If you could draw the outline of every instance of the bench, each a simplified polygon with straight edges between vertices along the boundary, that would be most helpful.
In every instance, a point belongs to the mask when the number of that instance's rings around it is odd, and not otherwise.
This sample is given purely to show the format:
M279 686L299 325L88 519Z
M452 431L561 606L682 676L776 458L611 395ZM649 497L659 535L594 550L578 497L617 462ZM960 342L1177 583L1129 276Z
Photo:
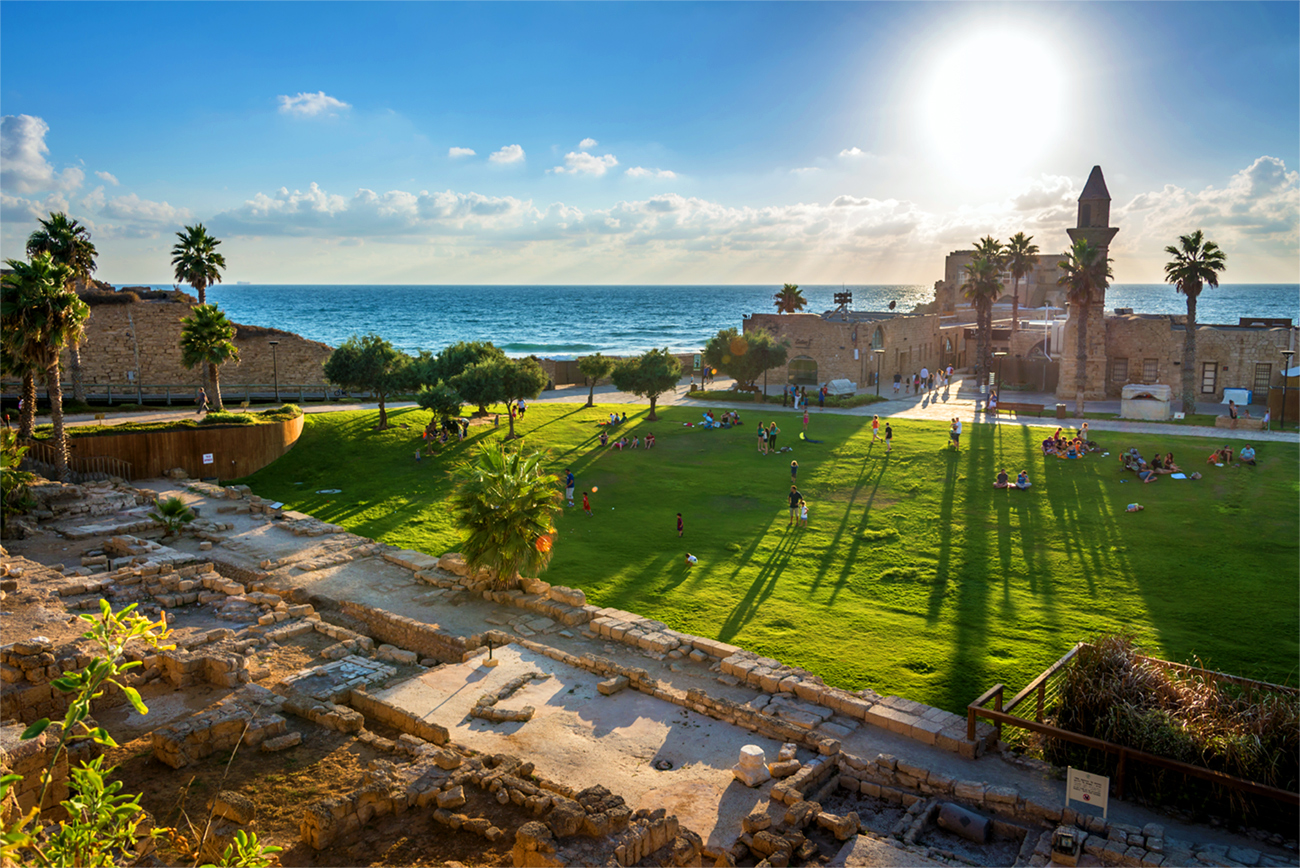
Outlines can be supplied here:
M1041 404L999 401L994 412L1008 412L1027 413L1032 412L1040 418L1045 405Z

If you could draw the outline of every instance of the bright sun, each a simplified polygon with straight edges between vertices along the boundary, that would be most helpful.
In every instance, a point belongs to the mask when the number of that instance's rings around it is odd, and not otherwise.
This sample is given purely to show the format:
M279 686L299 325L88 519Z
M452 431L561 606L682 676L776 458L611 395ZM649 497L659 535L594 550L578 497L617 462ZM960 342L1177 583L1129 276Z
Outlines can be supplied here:
M1061 63L1048 49L1046 39L1001 30L964 35L937 59L927 82L922 86L917 106L926 140L948 171L976 182L1016 174L1028 169L1027 164L1056 142L1060 132L1065 94Z

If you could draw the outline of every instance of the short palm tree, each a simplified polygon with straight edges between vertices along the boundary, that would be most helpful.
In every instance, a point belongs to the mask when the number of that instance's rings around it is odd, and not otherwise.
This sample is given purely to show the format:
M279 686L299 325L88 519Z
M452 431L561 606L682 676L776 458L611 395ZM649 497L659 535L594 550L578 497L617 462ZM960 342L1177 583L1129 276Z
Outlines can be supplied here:
M218 367L226 362L239 359L239 352L232 340L236 332L235 327L215 305L200 304L194 307L190 316L182 320L181 348L182 352L182 362L188 369L200 365L206 366L206 379L211 385L216 411L224 410L220 387Z
M1019 302L1018 289L1019 283L1032 269L1038 262L1039 247L1032 243L1032 236L1027 236L1022 232L1018 232L1010 238L1005 251L1006 265L1013 279L1012 333L1018 331L1018 312Z
M1216 243L1205 239L1199 229L1189 235L1180 236L1178 246L1169 245L1164 250L1174 258L1165 265L1166 280L1186 297L1187 316L1182 374L1182 400L1183 412L1190 415L1196 413L1196 315L1198 299L1204 285L1219 286L1219 275L1226 267L1226 256Z
M1086 239L1077 239L1059 264L1062 274L1057 284L1066 289L1069 302L1071 306L1070 317L1076 321L1077 352L1076 357L1076 401L1075 416L1083 419L1086 385L1087 337L1088 317L1092 307L1103 295L1113 275L1110 264L1113 260L1103 256L1101 248L1092 246Z
M991 346L991 307L1001 291L998 269L995 260L978 252L969 264L965 265L966 279L960 288L965 298L970 300L976 311L977 319L976 325L977 339L975 365L977 383L986 383Z
M783 289L774 296L775 305L779 313L792 313L800 311L806 306L807 302L797 285L784 284Z
M79 281L87 285L97 267L96 261L97 251L91 240L87 228L63 212L52 212L47 219L38 220L40 227L29 236L26 247L27 256L32 257L40 253L49 253L55 262L68 266L72 275L70 288L75 290L75 283ZM69 344L70 365L74 400L85 403L79 341Z
M89 306L68 288L70 269L65 265L54 262L49 253L41 253L26 262L10 259L5 262L12 272L2 277L5 291L0 299L0 317L7 333L12 329L12 336L6 339L7 349L12 348L25 363L44 372L51 411L55 456L56 474L62 482L69 478L67 434L64 427L60 367L60 355L64 346L79 339L89 314Z
M7 321L0 325L4 332L0 336L0 374L7 378L17 378L21 380L21 406L19 416L19 436L25 440L30 439L33 433L37 396L35 379L37 371L31 360L23 354L23 336L20 323L11 327Z
M197 517L193 510L180 498L174 496L166 498L161 498L156 501L154 510L148 513L149 518L162 524L165 528L168 535L174 536Z
M524 454L495 439L481 448L472 459L458 464L451 473L454 485L452 508L460 525L469 533L461 549L472 576L485 567L497 588L506 588L520 575L537 575L550 563L555 532L554 517L562 510L563 496L558 477L543 470L541 453Z
M206 287L221 281L221 271L226 268L225 256L215 251L221 241L209 235L202 224L184 227L185 231L176 233L179 242L172 247L174 273L177 281L191 285L197 292L199 304L206 304Z

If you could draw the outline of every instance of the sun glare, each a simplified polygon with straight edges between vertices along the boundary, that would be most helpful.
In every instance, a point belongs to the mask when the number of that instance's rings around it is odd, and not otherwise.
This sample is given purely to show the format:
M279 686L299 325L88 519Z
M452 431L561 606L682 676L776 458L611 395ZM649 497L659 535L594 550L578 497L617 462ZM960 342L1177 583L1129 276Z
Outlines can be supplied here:
M930 77L918 96L917 107L926 141L946 170L975 184L1029 171L1029 163L1055 143L1060 133L1065 93L1061 62L1049 49L1046 38L999 30L962 35L934 60Z

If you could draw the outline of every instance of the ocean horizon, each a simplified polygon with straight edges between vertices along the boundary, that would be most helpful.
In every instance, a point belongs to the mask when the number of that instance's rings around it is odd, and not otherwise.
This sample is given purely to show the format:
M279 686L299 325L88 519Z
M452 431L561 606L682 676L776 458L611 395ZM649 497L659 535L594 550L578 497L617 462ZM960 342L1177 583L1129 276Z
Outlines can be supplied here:
M598 352L621 356L664 346L675 352L698 351L720 328L741 328L744 316L776 310L773 301L779 285L290 285L223 283L207 288L208 301L218 304L235 323L283 329L336 347L352 335L375 332L406 352L436 351L460 341L489 340L513 356L573 357ZM1198 304L1198 322L1209 324L1236 324L1241 316L1300 319L1300 284L1226 284L1203 291ZM834 308L833 294L843 291L853 292L853 311L887 311L892 301L897 312L908 312L934 298L932 285L801 285L808 302L805 312L820 313ZM1138 313L1185 314L1186 300L1167 284L1114 284L1107 290L1106 309L1131 308ZM172 285L151 285L161 290Z

